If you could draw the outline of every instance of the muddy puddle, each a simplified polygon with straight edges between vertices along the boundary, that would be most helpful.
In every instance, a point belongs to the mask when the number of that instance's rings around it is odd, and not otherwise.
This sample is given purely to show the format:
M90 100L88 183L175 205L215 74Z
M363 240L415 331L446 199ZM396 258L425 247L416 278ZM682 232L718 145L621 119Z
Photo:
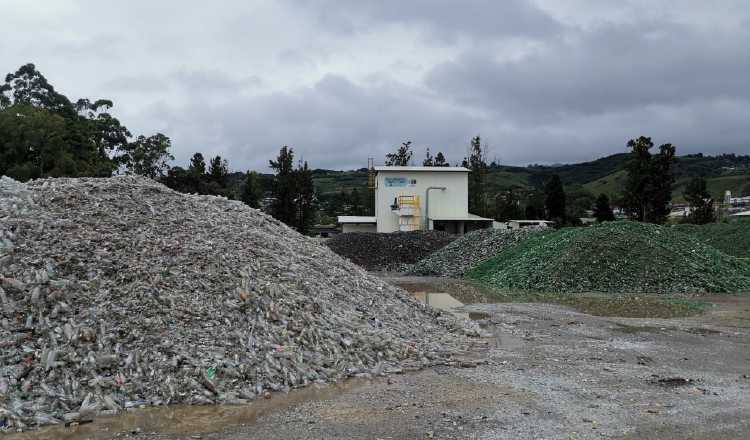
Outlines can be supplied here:
M276 393L269 399L258 400L250 404L233 406L223 405L198 406L176 405L129 410L116 416L100 416L90 423L72 427L52 426L29 432L0 435L3 440L101 440L110 439L117 433L155 433L181 435L188 434L193 435L224 431L228 428L252 423L263 415L291 408L306 402L329 400L341 394L367 384L373 380L353 378L337 384L319 386L315 385L292 391L286 394Z
M491 315L479 312L467 312L463 310L464 304L449 293L437 292L421 292L417 291L412 293L416 299L433 307L447 312L459 318L468 320L479 321L481 326Z
M500 330L497 326L493 325L490 319L491 315L487 313L479 312L469 312L464 309L465 304L454 297L451 294L439 292L423 292L417 291L412 293L415 298L433 307L447 312L459 318L477 322L484 331L484 336L493 339L492 345L498 348L513 349L523 346L525 342L522 338Z

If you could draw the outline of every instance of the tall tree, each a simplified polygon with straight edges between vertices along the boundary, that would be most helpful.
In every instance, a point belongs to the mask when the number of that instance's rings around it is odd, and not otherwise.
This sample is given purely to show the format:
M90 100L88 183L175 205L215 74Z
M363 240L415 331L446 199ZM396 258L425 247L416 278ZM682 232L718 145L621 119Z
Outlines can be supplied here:
M673 168L676 149L672 144L664 144L660 146L658 154L652 155L650 150L654 145L650 138L642 136L638 138L630 140L627 145L631 150L631 158L626 167L627 177L625 185L624 204L631 218L640 221L656 223L662 223L666 220L668 213L668 207L671 201L671 192L674 181L674 173Z
M401 145L395 153L390 153L386 154L385 166L408 166L411 160L413 152L410 150L412 142L410 141L405 141Z
M253 208L259 209L261 206L260 202L262 198L262 191L257 172L251 171L247 171L245 175L244 183L241 191L240 200L244 203Z
M13 73L9 73L0 87L0 117L2 124L0 135L5 151L0 151L0 172L13 173L14 177L23 179L52 176L110 176L128 161L134 166L133 148L140 148L138 139L131 143L131 132L108 112L113 106L112 101L105 99L91 100L82 98L73 103L64 95L56 91L52 85L33 64L25 64Z
M564 225L566 218L566 197L560 176L554 174L548 179L544 187L545 199L544 203L546 212L546 216L548 220L555 221L558 226Z
M226 181L228 174L228 162L220 156L218 155L210 160L209 165L208 174L210 179L217 184L222 187L226 187Z
M650 138L642 136L636 139L632 139L628 141L627 145L631 150L631 156L629 161L626 166L627 178L625 183L624 196L624 203L630 217L641 222L645 221L647 210L648 212L648 189L651 172L651 155L650 150L654 145Z
M430 167L435 166L434 159L430 153L430 151L429 146L426 150L426 156L422 164L423 166Z
M169 152L171 145L170 138L160 133L156 134L148 137L141 135L133 142L128 143L123 155L123 163L126 168L126 173L140 175L155 179L166 176L169 169L168 162L175 159Z
M659 147L659 153L651 157L652 167L650 182L647 193L649 197L648 212L647 210L646 221L659 224L663 224L667 220L670 209L669 208L672 198L672 187L675 181L673 168L676 149L672 144L664 144Z
M305 160L304 164L299 166L296 172L296 178L297 182L296 191L296 200L297 220L296 229L302 234L308 235L314 223L316 210L315 207L315 200L314 185L311 171L308 166L308 164Z
M191 172L197 175L201 175L206 174L206 165L204 157L202 153L198 152L191 157L189 169Z
M716 221L716 217L713 204L713 199L707 189L707 183L705 179L701 177L695 177L689 181L685 188L683 195L691 207L691 211L686 220L690 223L699 224L704 224L711 223Z
M287 146L283 146L280 150L276 160L269 160L270 167L274 170L275 174L272 190L274 200L271 207L271 213L273 217L292 227L296 226L297 221L295 200L297 183L293 165L294 154L292 149Z
M464 159L464 164L470 171L468 184L469 208L469 212L482 216L487 216L486 188L485 183L487 171L486 154L486 147L482 145L480 136L477 135L471 140L468 159Z
M449 167L450 165L446 159L442 152L438 152L434 160L434 166L441 167Z
M50 84L44 76L36 68L34 64L29 63L20 67L16 72L6 75L5 84L0 85L0 95L5 96L1 100L4 105L10 105L11 99L6 94L11 94L13 103L31 105L38 108L42 108L69 116L75 113L75 109L71 102L63 95L55 91L54 87Z
M598 222L613 221L616 219L610 205L610 201L608 195L601 193L597 198L594 207L594 216Z
M521 210L519 197L517 196L516 192L512 189L505 192L497 194L495 200L496 204L495 211L495 218L497 221L504 222L521 218L523 214Z

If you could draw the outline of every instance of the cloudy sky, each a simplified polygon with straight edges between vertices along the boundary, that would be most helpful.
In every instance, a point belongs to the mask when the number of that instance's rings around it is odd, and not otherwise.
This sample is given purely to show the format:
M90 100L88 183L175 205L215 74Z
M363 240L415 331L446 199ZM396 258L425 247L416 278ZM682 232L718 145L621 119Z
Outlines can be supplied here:
M578 162L625 150L626 140L642 134L678 145L678 153L750 153L750 8L747 1L564 0L370 0L355 1L311 0L223 1L157 0L142 1L0 0L0 72L9 72L30 61L68 98L112 98L115 115L136 134L162 132L171 137L178 165L196 151L227 157L233 170L267 170L268 160L286 143L315 168L346 169L364 167L369 156L379 160L403 140L412 140L420 162L426 147L444 152L452 163L463 158L470 137L479 133L490 147L490 157L507 164Z

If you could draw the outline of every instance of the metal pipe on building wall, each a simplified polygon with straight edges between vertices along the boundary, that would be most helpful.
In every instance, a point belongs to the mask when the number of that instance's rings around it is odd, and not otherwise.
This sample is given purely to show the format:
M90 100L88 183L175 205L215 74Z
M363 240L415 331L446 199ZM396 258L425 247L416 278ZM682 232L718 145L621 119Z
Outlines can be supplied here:
M447 187L439 187L431 186L426 188L425 193L425 230L429 230L429 225L430 227L429 220L430 222L429 213L429 194L430 190L438 190L445 191Z

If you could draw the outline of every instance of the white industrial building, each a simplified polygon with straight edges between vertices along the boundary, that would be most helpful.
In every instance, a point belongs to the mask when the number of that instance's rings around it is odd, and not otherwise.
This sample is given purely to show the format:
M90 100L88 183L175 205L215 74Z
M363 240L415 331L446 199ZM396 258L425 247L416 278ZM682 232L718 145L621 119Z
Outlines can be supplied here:
M477 229L492 227L493 219L479 217L468 212L468 169L460 167L386 166L371 167L370 187L375 191L375 216L339 216L338 221L342 226L343 232L386 232L428 230L439 230L457 234L461 234Z

